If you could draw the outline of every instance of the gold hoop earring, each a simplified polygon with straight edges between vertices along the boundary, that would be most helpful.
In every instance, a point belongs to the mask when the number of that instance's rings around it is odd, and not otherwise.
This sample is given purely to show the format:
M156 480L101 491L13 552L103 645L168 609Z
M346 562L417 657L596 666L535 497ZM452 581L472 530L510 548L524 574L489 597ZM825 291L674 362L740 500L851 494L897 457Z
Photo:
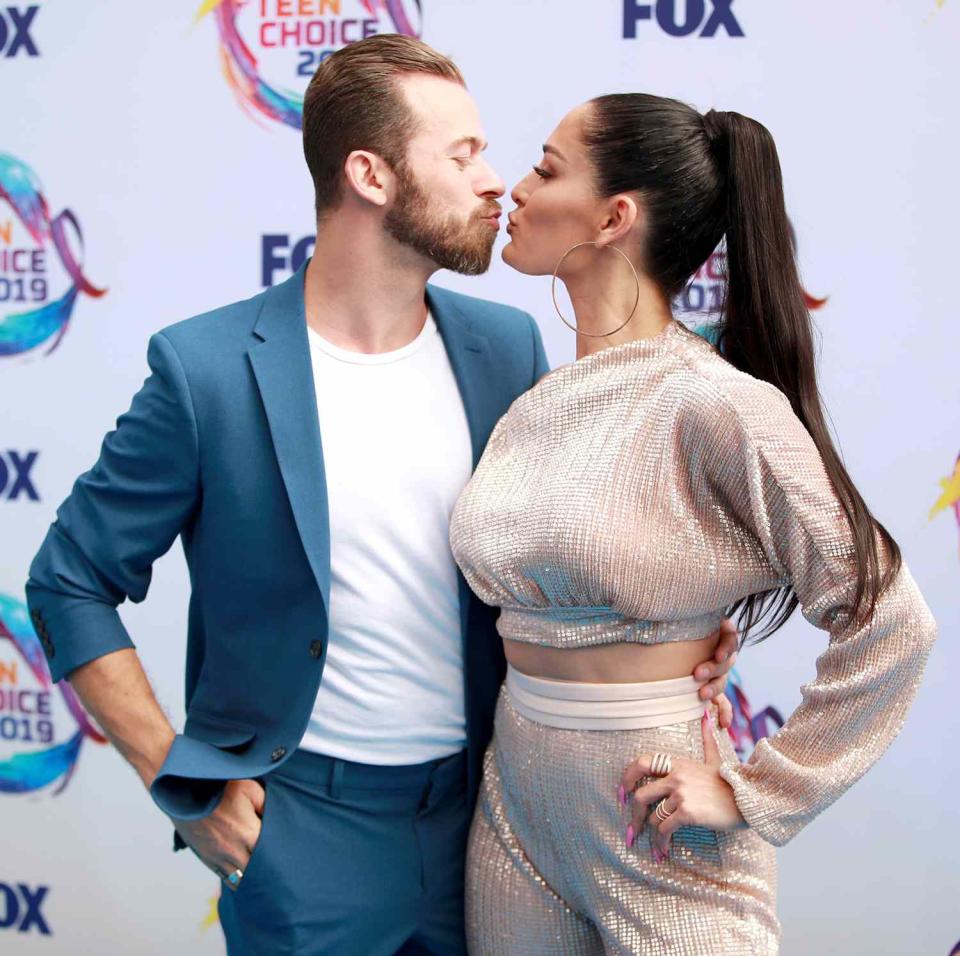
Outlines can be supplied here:
M590 333L582 331L575 325L570 323L563 315L557 302L556 293L556 284L559 269L563 262L570 253L579 248L586 245L600 245L595 241L585 241L573 245L562 255L553 272L551 288L551 293L555 310L563 323L577 334L589 337L604 338L617 333L625 327L633 317L639 304L640 290L639 276L631 260L617 246L609 245L602 247L612 249L625 259L634 275L636 286L636 295L634 305L626 319L621 325L609 332L603 333Z

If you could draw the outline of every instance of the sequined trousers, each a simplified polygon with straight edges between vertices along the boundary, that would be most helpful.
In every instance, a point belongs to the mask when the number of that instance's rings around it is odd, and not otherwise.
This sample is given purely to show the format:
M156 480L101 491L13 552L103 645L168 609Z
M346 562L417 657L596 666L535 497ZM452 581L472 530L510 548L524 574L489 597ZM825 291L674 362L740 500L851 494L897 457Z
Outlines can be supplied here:
M636 755L659 752L703 761L700 719L689 719L660 726L626 730L562 729L523 715L505 684L497 704L494 737L486 754L481 795L472 826L468 850L466 900L468 944L471 956L731 956L778 953L780 929L775 913L776 869L774 848L749 829L723 832L688 825L674 832L669 859L659 864L653 861L649 827L628 848L625 835L631 811L618 805L617 793L622 770ZM728 734L716 732L723 760L738 760Z

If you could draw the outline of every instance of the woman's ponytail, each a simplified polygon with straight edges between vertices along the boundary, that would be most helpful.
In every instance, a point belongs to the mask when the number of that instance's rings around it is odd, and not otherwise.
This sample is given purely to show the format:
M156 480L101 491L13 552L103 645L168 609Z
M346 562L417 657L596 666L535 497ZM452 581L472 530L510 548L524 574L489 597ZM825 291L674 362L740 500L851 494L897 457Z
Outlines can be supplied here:
M718 113L711 111L704 116L704 128L725 183L727 287L719 344L725 358L742 371L773 384L784 393L816 444L853 532L857 583L853 618L863 620L872 613L878 597L899 569L902 554L890 534L877 522L851 480L827 428L816 376L813 329L798 271L792 230L786 213L779 159L772 136L763 125L736 112ZM782 625L798 604L791 589L747 599L738 610L745 630L764 618L763 638Z

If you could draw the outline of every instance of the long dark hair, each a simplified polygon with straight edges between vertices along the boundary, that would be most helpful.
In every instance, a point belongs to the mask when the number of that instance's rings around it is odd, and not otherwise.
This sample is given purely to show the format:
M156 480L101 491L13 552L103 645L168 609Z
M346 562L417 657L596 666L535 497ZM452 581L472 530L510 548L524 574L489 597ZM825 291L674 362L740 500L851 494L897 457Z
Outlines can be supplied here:
M793 234L785 209L780 163L773 138L763 125L738 113L709 111L705 116L679 101L642 94L615 94L594 99L584 138L591 157L600 194L639 193L645 213L645 246L641 253L645 270L670 300L681 292L692 276L725 239L727 264L726 293L718 343L724 357L739 369L782 390L817 447L852 531L857 585L852 611L854 620L863 621L873 613L878 598L899 570L902 554L889 532L874 518L850 477L828 431L816 378L813 330L798 272ZM787 621L799 604L792 586L746 597L731 608L745 637L758 623L764 625L756 640L767 638Z

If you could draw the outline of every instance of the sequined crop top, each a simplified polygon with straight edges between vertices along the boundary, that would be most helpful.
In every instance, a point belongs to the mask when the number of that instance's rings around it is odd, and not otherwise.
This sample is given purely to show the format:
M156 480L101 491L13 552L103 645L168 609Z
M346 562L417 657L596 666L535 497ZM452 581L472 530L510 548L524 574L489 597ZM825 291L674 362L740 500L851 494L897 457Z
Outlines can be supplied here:
M936 632L932 617L905 565L879 601L871 620L857 627L850 612L855 592L852 535L815 445L781 391L732 367L708 342L675 321L654 337L604 349L552 372L516 400L496 426L476 472L457 503L450 522L453 553L471 587L484 602L502 608L497 626L503 638L562 648L618 642L656 643L697 639L713 632L729 607L742 597L792 583L807 620L830 633L829 647L817 660L817 679L804 687L801 706L774 737L761 740L748 764L724 769L745 819L769 842L782 844L873 764L899 730Z

